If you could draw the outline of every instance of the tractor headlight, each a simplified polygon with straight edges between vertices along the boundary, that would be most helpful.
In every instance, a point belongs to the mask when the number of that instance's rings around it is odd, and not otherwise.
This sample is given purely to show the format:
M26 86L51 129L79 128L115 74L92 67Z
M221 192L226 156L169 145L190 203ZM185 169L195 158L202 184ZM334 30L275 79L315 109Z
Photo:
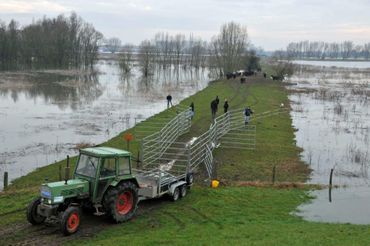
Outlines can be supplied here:
M44 186L42 186L40 190L41 196L41 197L49 199L51 199L51 191L48 187Z

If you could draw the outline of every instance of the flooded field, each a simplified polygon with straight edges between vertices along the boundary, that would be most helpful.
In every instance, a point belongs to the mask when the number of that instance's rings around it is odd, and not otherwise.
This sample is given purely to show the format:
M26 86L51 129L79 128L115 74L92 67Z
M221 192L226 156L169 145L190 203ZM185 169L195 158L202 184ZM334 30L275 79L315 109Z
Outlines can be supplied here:
M302 159L313 169L309 183L328 185L329 181L330 170L334 168L333 184L340 187L332 191L332 202L329 202L329 190L316 191L312 194L317 197L310 204L305 204L299 207L299 215L309 220L332 222L370 224L370 209L365 209L370 199L370 184L369 180L370 154L370 62L364 62L330 62L326 63L321 62L305 62L289 81L292 85L288 87L291 91L290 100L291 100L293 125L297 130L296 135L297 145L303 148Z
M166 108L166 95L171 94L175 104L207 86L209 79L207 70L180 70L170 69L165 72L161 70L156 71L150 79L143 79L135 66L130 74L123 74L117 62L107 61L100 61L95 67L94 72L66 71L60 70L31 72L0 72L0 190L3 184L3 172L8 170L10 181L28 173L36 168L64 158L68 154L78 153L76 147L86 144L97 144L107 140L122 131L134 125L135 121L139 121L161 111Z

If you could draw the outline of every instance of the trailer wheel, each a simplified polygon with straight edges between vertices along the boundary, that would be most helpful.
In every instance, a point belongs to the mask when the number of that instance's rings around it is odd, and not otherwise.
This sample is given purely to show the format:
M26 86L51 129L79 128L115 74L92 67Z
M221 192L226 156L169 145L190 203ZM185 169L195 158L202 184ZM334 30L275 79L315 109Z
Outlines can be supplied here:
M176 187L174 190L173 194L172 195L172 199L173 201L177 201L178 200L180 196L180 192L179 187Z
M109 190L107 192L104 198L104 206L107 211L108 216L109 216L117 223L126 221L131 219L135 215L137 207L138 198L138 194L137 187L134 183L130 182L125 182L115 187L113 187Z
M42 216L37 213L37 208L39 204L40 206L41 200L41 198L36 198L28 205L27 210L27 219L32 225L36 225L41 224L45 221L46 217Z
M65 236L70 235L74 233L78 230L80 225L80 220L81 216L80 209L77 207L71 206L67 208L62 215L61 224L61 230Z
M180 188L180 195L181 197L185 197L187 193L187 185L182 185Z

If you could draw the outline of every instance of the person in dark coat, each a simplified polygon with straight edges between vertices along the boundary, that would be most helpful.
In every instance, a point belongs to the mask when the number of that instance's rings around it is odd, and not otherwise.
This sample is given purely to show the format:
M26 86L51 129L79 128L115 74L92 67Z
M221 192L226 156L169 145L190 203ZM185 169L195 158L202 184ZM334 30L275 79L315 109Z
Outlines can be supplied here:
M173 106L172 103L172 96L170 94L166 97L167 101L167 108L171 107L170 106L170 105Z
M216 96L216 99L215 99L218 107L219 104L219 98L220 97Z
M193 119L195 113L194 108L194 104L192 101L190 105L191 111L191 119Z
M229 106L227 99L225 99L224 106L223 105L224 109L224 113L227 113Z
M244 111L245 121L245 126L247 126L250 120L251 114L253 114L253 111L249 108L251 107L246 107Z
M212 101L211 104L212 119L213 120L215 119L217 110L217 103L216 99Z

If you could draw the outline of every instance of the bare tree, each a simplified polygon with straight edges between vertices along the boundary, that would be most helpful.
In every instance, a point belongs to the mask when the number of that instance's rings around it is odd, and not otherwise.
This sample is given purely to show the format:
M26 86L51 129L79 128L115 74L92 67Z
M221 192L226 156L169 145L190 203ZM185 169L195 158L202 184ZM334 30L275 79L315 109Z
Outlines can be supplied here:
M122 53L120 56L120 65L123 70L127 73L130 72L131 68L131 65L133 60L133 56L134 46L131 44L127 44L123 46Z
M115 53L120 50L121 45L121 41L120 39L116 37L113 37L106 40L106 47L111 53Z
M185 48L185 42L186 44L185 37L183 34L177 34L174 38L174 43L175 57L175 61L176 65L180 65L182 62L183 57Z
M207 53L207 42L204 41L200 38L194 38L193 35L190 35L189 39L187 43L188 43L187 55L189 56L187 62L190 66L197 68L200 68L201 66L205 66Z
M152 70L154 65L154 57L156 53L155 47L153 46L149 40L146 40L142 41L139 47L139 61L143 75L144 77L148 77Z
M241 25L234 22L230 22L222 26L218 35L212 39L210 46L210 52L213 57L212 61L214 62L213 66L217 67L221 74L234 71L243 68L243 58L246 54L248 46L248 38L247 31L246 27Z

